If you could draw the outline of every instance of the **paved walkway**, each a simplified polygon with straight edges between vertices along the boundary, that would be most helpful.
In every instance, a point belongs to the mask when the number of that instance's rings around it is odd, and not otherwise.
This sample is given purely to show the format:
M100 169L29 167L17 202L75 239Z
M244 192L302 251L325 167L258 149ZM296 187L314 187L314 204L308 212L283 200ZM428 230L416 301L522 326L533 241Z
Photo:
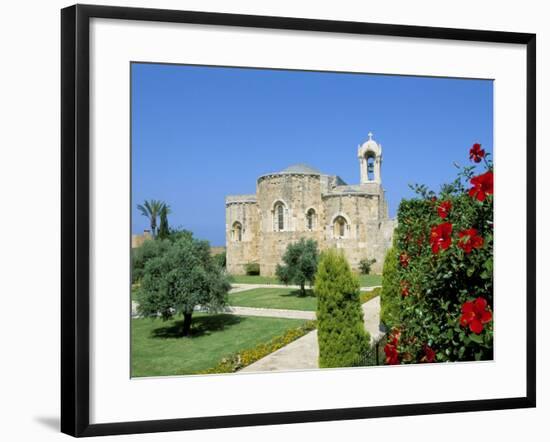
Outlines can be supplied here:
M232 283L232 288L229 292L230 294L260 288L283 288L298 289L301 287L297 285L268 284L260 284L238 283ZM362 291L371 291L381 286L367 286L359 288ZM309 289L311 287L305 287Z
M248 366L238 372L263 372L289 370L297 370L314 369L318 368L318 345L317 330L314 330L302 337Z
M318 368L318 345L317 330L315 330L250 365L240 370L240 372L279 371L313 369ZM383 335L384 331L380 329L380 297L378 296L362 305L364 317L365 329L370 332L371 342L378 339Z
M316 319L316 315L315 311L310 311L290 310L280 309L262 308L244 307L230 306L225 309L225 312L238 315L249 316L275 317L278 318L301 319L313 320Z

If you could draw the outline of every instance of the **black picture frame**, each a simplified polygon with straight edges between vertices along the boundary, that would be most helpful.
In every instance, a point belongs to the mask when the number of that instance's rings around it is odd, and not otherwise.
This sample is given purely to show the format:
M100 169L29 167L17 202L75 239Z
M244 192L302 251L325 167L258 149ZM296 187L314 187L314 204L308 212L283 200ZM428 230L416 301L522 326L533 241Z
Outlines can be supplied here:
M279 424L339 420L536 407L536 147L536 34L480 30L442 28L265 16L87 5L75 5L61 10L61 310L61 431L75 437ZM90 424L89 414L90 308L90 257L90 225L89 98L89 24L91 18L101 18L260 28L385 36L457 40L476 42L510 43L526 46L527 110L526 142L527 150L527 277L525 282L527 298L526 363L526 396L497 399L316 410L142 421Z

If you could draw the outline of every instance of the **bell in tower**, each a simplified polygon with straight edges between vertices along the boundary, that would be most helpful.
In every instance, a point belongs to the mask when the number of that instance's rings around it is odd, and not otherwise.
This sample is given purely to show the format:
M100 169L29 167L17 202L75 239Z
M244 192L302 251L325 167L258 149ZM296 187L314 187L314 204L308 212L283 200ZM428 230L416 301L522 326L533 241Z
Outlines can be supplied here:
M374 163L372 162L368 162L367 169L368 175L369 177L374 174Z
M358 157L360 164L360 184L373 183L381 184L381 174L382 152L382 146L374 140L372 132L369 132L368 136L368 140L358 147Z

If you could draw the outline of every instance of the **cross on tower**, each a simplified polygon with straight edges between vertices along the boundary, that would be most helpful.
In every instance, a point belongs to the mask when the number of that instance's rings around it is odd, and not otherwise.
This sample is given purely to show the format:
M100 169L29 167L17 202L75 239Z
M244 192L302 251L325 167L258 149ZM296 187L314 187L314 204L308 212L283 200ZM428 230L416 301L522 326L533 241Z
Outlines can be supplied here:
M369 141L372 140L373 136L373 133L369 131L368 135Z

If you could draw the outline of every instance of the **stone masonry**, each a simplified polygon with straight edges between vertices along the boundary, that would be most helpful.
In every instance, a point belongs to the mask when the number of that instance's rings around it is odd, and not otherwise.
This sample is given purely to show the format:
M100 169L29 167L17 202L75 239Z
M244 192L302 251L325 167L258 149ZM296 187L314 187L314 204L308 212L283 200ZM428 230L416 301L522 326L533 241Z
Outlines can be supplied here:
M372 268L373 272L380 274L386 252L391 245L395 221L388 216L388 208L381 182L382 149L369 132L369 139L357 148L360 167L360 184L348 185L338 176L324 174L308 165L300 164L291 166L279 172L262 175L257 179L256 194L226 196L226 243L228 272L232 274L245 274L245 264L254 262L260 264L260 274L268 276L274 275L276 267L289 244L302 238L311 238L317 241L321 250L332 248L342 250L352 267L357 270L361 259L374 257L376 261Z

